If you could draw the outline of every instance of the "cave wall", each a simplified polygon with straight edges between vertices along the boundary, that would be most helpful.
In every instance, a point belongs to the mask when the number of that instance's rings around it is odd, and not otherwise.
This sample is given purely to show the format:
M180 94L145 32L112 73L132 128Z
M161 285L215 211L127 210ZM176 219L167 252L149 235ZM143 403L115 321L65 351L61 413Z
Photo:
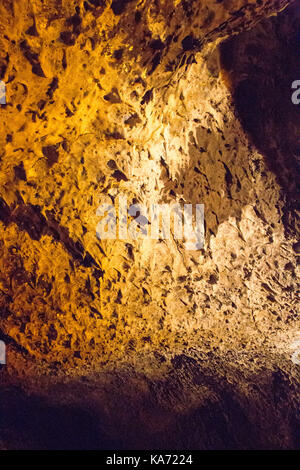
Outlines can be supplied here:
M293 2L229 0L224 2L167 0L155 1L5 1L0 4L0 78L6 83L7 103L1 106L0 205L0 336L7 344L7 365L1 373L2 387L20 386L40 397L31 403L24 398L23 407L27 414L32 407L50 412L43 399L87 406L75 397L82 390L90 397L91 407L101 414L106 431L120 447L119 420L125 431L129 416L137 415L126 443L143 447L149 438L153 445L216 447L292 447L296 445L299 366L291 360L299 335L297 262L299 258L298 225L297 159L299 132L298 108L290 103L290 86L298 70L293 42L297 32L298 8L275 15ZM119 194L126 195L130 203L203 203L205 207L205 249L188 252L180 240L99 240L96 235L99 203L114 202ZM3 402L13 414L20 391L6 394ZM34 430L30 428L28 438L21 434L19 445L34 446ZM162 436L177 426L179 432L167 443ZM195 423L192 437L186 437L187 422ZM146 437L138 439L138 429L147 423ZM276 435L268 436L278 421L281 427ZM8 445L10 433L5 426L4 446ZM66 423L71 412L59 409ZM86 445L98 446L97 440Z

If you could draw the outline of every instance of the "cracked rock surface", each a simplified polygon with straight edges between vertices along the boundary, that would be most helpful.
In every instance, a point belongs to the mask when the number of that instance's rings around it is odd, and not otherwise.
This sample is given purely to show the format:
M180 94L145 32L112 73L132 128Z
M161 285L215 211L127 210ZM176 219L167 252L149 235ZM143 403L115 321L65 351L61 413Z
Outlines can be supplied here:
M299 169L300 141L299 108L291 103L291 83L299 77L299 1L278 0L251 1L241 0L210 1L160 0L155 1L53 0L45 2L4 0L0 6L0 79L6 83L6 105L0 105L0 337L7 345L7 365L0 371L0 448L223 449L298 448L300 443L298 344L300 340L299 313ZM116 202L119 195L126 195L129 204L205 204L205 249L188 251L180 239L99 240L96 235L99 204Z

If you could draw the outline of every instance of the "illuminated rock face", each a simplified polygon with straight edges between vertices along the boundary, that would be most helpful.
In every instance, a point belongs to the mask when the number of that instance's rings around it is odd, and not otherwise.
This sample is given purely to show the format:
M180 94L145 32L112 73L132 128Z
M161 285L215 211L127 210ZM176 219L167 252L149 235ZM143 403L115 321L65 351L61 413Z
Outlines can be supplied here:
M299 149L299 109L290 102L291 81L299 79L293 41L297 34L297 10L258 22L287 5L290 1L141 1L49 1L2 2L0 9L0 77L6 84L6 105L1 105L0 212L1 239L0 248L0 336L7 344L7 365L1 380L7 384L23 383L40 398L31 400L16 392L2 392L7 418L19 409L33 416L38 408L37 429L54 413L58 422L63 424L55 442L43 434L37 443L35 425L26 425L16 442L10 442L5 424L3 446L101 447L160 448L227 448L296 447L299 420L295 408L300 376L293 345L300 338L297 297L298 212L297 178ZM205 250L187 251L180 240L99 240L96 236L98 204L115 202L119 194L127 197L129 204L170 203L205 204ZM85 438L64 438L74 417ZM93 409L95 419L88 414Z

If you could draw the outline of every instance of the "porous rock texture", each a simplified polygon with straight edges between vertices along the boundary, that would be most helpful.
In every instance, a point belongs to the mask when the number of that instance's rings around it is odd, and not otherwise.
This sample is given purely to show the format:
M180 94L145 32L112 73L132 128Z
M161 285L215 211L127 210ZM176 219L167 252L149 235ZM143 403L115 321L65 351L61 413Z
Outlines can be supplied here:
M227 449L296 448L299 444L299 362L296 349L300 339L297 290L299 214L299 108L291 103L291 83L299 77L299 1L193 0L72 0L2 0L0 7L0 77L6 84L7 104L1 105L0 158L0 338L7 343L7 364L0 372L0 448ZM129 204L174 203L205 204L205 249L190 252L179 239L99 240L96 235L99 203L114 203L120 194L127 196Z

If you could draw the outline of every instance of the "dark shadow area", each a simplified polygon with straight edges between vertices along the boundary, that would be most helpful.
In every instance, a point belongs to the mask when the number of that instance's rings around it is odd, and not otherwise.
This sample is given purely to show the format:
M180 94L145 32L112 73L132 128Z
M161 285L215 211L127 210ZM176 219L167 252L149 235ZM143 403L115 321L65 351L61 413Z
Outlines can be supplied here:
M244 32L225 41L221 46L221 59L222 67L227 71L238 117L243 127L256 147L265 158L268 168L275 174L284 194L285 204L283 220L287 234L296 234L299 230L300 190L299 182L300 172L300 106L292 103L292 83L300 78L300 3L296 2L292 6L276 17L264 20L255 28L250 31Z
M118 447L118 442L110 439L102 432L99 420L89 411L75 405L51 405L44 399L37 396L28 396L18 388L9 388L0 392L0 441L4 442L8 449L58 450L111 449Z
M299 388L295 379L281 369L263 369L257 374L232 368L216 359L200 361L185 355L174 356L172 362L173 368L162 378L153 381L143 375L124 373L110 375L109 382L87 378L69 383L56 383L42 396L30 395L17 386L6 386L0 389L0 449L60 449L139 450L143 449L168 450L249 450L272 449L300 449L299 434L300 430L297 403Z
M300 169L300 105L294 105L292 101L292 83L296 80L300 80L300 1L277 16L264 20L251 30L238 34L223 42L220 47L220 65L212 57L208 60L214 62L214 73L218 76L220 69L232 95L233 109L248 137L248 142L239 141L235 122L229 114L224 116L222 126L213 114L207 111L194 120L194 132L189 134L189 150L188 163L182 164L176 175L172 175L166 163L163 159L161 178L164 184L162 202L172 202L177 194L182 197L182 201L192 204L203 203L205 207L205 230L207 240L217 233L218 226L233 216L239 223L242 209L248 205L254 206L257 216L266 222L264 213L270 202L269 197L276 197L276 188L272 188L266 169L276 175L276 179L282 190L279 196L279 211L287 237L299 234L300 187L299 183ZM212 104L218 112L220 104L217 99ZM255 152L256 148L262 156L256 160ZM178 148L178 154L182 153L185 160L184 150Z

